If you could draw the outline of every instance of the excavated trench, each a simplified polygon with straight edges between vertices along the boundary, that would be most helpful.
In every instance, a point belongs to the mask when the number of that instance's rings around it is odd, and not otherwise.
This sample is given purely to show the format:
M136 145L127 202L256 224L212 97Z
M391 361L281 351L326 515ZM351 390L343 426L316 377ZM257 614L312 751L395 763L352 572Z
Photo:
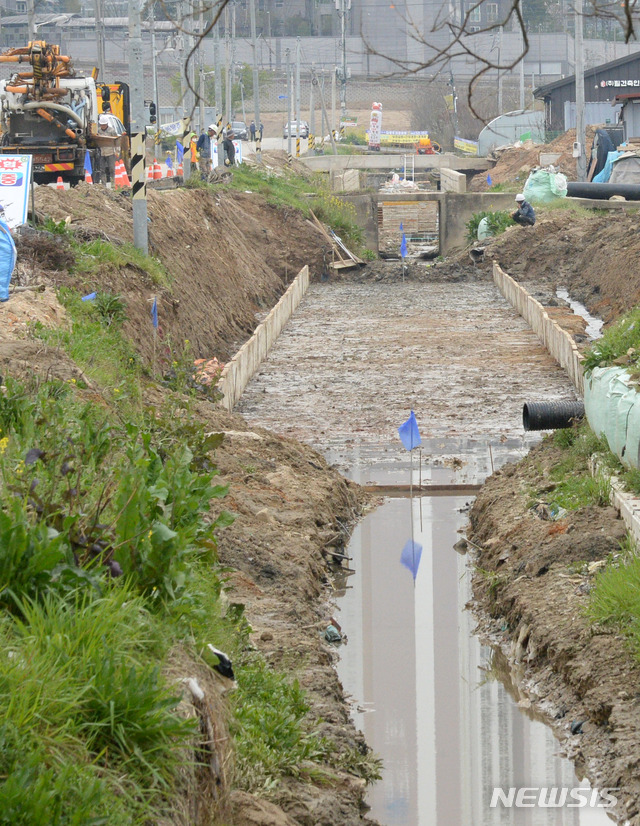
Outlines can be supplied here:
M516 702L500 657L473 635L474 618L465 607L470 597L469 567L454 547L465 521L472 494L419 495L418 486L479 485L492 470L523 455L540 436L522 431L522 408L525 400L575 400L574 387L522 320L489 281L443 283L331 282L314 284L243 396L239 409L249 423L297 438L314 446L346 475L360 483L413 488L413 496L384 497L355 530L348 551L354 573L337 582L339 620L348 641L339 650L338 670L356 722L385 763L383 778L368 795L373 815L385 826L450 826L455 823L609 824L601 808L564 808L553 812L531 808L502 810L490 805L494 787L578 787L572 764L558 754L559 747L551 731ZM422 448L409 456L398 439L397 427L414 411L422 434Z

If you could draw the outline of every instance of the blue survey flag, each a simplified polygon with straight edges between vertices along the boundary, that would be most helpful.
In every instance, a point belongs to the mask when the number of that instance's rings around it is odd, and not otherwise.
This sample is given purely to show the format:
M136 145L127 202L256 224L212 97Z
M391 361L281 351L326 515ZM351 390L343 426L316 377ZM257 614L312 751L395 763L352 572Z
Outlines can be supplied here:
M84 169L85 173L87 173L92 176L92 166L90 154L88 150L86 150L85 153L84 165Z
M402 258L405 258L407 255L407 246L406 237L404 233L403 233L400 251Z
M398 429L399 436L405 449L410 451L421 445L421 439L417 422L414 412L412 410L409 417Z
M487 174L487 183L490 187L492 184L492 179L490 174Z
M400 226L400 231L403 232L403 224L401 221Z
M97 293L96 292L92 292L84 296L82 296L81 300L84 301L89 301L93 300L97 297Z
M172 160L170 155L167 155L166 161L166 165L168 169L172 169L173 167Z
M183 144L179 141L176 141L177 159L178 163L181 163L183 160L184 152L184 148Z
M401 564L410 570L415 582L419 566L423 549L421 544L412 539L408 539L401 553Z
M151 315L152 319L153 327L157 329L158 327L158 319L157 304L157 300L155 297L153 303L151 310Z

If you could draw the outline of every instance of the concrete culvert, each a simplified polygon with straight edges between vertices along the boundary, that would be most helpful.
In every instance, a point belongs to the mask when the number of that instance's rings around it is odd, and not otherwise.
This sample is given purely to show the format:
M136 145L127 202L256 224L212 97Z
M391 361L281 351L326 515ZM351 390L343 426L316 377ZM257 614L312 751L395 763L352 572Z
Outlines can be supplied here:
M580 401L556 401L552 402L526 402L523 407L523 425L525 431L534 431L558 429L571 427L574 421L584 418L584 404Z

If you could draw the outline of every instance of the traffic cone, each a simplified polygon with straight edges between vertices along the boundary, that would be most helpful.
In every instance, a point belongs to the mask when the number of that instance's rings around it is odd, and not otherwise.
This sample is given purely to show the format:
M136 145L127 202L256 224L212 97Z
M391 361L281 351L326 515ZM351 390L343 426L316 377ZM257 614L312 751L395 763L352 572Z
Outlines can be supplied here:
M121 165L121 161L116 159L115 166L115 172L114 185L116 190L121 189L123 185L122 186Z
M62 176L58 176L57 178L56 187L57 190L63 190L63 192L65 188Z
M162 168L155 158L154 160L153 169L153 180L158 180L162 178Z
M92 173L87 169L85 169L85 182L91 184L93 184Z
M174 174L173 169L171 166L167 166L167 178L173 177Z
M147 168L147 182L152 181L154 177L154 163L151 163Z
M130 188L131 184L129 179L124 161L121 161L121 179L123 188Z
M177 167L177 175L181 177L184 177L183 164L184 163L180 162Z

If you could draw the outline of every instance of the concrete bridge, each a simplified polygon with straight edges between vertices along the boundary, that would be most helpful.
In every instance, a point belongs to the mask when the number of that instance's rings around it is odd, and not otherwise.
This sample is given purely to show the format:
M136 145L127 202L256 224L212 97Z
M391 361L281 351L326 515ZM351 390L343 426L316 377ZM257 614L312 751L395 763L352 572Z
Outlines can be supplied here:
M494 162L485 158L471 157L462 157L448 153L437 155L419 155L408 151L402 154L373 153L369 154L304 156L300 159L312 170L318 172L335 172L348 169L389 172L403 167L405 156L407 160L407 165L417 171L424 171L432 169L450 169L465 173L472 173L485 171L493 168Z

